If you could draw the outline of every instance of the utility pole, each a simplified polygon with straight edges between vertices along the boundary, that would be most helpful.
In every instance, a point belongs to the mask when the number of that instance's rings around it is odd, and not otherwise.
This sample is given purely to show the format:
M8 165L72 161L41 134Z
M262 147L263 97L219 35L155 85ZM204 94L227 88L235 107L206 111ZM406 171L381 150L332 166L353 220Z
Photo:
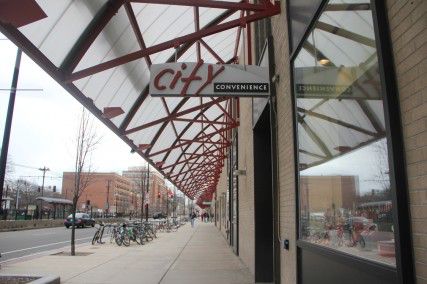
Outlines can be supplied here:
M37 169L43 172L42 182L42 186L41 190L42 198L44 194L44 187L45 175L47 171L50 171L50 169L45 167L45 166L42 168ZM42 219L43 215L42 217L43 211L43 200L41 200L41 205L40 212L41 210L40 219Z
M20 65L22 53L22 49L18 49L15 63L14 72L12 80L10 95L5 126L4 132L1 152L0 159L0 212L3 216L3 208L2 203L3 193L3 189L5 177L7 161L7 157L9 145L11 129L15 100L19 74Z

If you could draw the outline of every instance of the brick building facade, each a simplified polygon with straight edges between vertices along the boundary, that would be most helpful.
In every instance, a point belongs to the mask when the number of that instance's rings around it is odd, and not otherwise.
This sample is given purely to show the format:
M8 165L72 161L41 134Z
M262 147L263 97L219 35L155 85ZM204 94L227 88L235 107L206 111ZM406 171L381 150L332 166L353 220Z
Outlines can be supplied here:
M89 183L88 187L84 189L78 201L77 210L84 212L89 212L101 214L119 214L126 215L135 213L138 208L138 193L134 192L133 189L132 181L115 173L91 173L89 179ZM71 172L64 172L63 176L62 193L64 198L72 200L73 196L73 190L75 174ZM84 177L88 174L83 174Z
M166 213L167 195L167 188L165 184L165 180L158 172L150 170L149 176L148 199L147 197L149 215L151 216L152 214L161 212ZM145 167L131 167L122 173L123 176L132 181L132 191L141 195L143 189L147 190L146 184L148 169ZM141 208L141 198L139 198L137 202L138 202L138 208Z

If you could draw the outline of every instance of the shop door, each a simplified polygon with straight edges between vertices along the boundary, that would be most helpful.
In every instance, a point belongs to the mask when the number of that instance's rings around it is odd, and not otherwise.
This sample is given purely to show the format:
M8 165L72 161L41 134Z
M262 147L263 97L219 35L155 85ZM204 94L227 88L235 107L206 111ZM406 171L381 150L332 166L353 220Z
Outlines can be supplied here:
M254 142L254 198L255 202L254 206L255 212L255 282L274 282L274 254L273 197L272 174L271 145L270 119L269 116L269 107L267 106L264 110L253 130Z

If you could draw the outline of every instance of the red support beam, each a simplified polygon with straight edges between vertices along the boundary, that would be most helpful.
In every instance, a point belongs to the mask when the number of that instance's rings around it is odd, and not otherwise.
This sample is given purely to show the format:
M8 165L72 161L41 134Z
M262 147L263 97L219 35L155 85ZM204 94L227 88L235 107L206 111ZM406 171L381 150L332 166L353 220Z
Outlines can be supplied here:
M198 32L200 29L200 25L199 18L200 20L199 11L199 7L195 7L193 8L194 12L194 18L195 28L195 32ZM201 61L201 52L200 41L197 41L196 46L197 57L197 61Z
M191 165L192 166L187 165L188 169L186 171L182 171L182 170L177 174L173 175L173 178L183 175L182 179L186 178L189 173L191 177L199 172L203 172L207 171L206 166L206 165L201 166L197 166ZM222 159L218 159L215 163L217 164L215 165L209 165L209 171L215 172L219 172L223 165L223 161Z
M177 121L186 122L201 123L212 124L212 125L216 124L221 125L232 125L233 123L218 121L212 121L207 119L203 120L204 119L199 120L191 119L180 118L176 118L172 120Z
M200 39L199 41L209 52L210 53L214 56L216 60L218 60L219 63L224 64L225 64L224 60L206 43L203 39Z
M213 137L213 136L222 132L225 132L230 130L236 127L236 125L231 126L225 127L219 129L219 130L203 135L197 138L199 139L203 139ZM230 145L230 142L227 142L227 145Z
M247 49L248 65L252 65L252 38L251 25L247 25L247 30L246 28L247 36L246 43ZM246 11L247 15L249 15L249 11ZM246 63L246 58L245 61ZM277 6L279 6L278 4ZM280 7L279 8L280 10Z
M222 141L229 141L226 136L223 132L219 133L220 137L221 135ZM212 127L217 131L220 129L218 128L214 125L209 125ZM236 123L235 125L237 125Z
M180 171L179 173L169 176L172 178L174 178L183 174L191 173L195 171L194 170L201 168L203 168L203 166L193 167L195 166L188 166L188 169L185 171ZM221 164L222 163L222 159L217 159L219 160L215 160Z
M221 154L222 155L209 155L214 153L215 153L215 152L220 150L221 149L216 149L214 150L213 150L209 152L203 152L203 154L189 153L183 153L186 155L190 155L196 157L208 157L206 156L212 157L225 158L227 157Z
M126 136L127 135L141 130L155 125L157 124L166 122L171 121L176 118L180 116L183 116L192 112L214 105L219 102L226 100L227 99L221 98L210 102L202 104L203 105L196 106L181 112L172 113L168 116L142 125L125 131Z
M185 179L181 179L180 182L178 182L179 185L183 184L184 185L186 181L190 180L199 181L209 181L216 178L216 173L205 172L205 174L202 174L195 178L191 177L189 177Z
M137 100L133 105L120 126L120 131L125 131L138 110L148 95L149 89L147 85L141 93ZM175 54L170 57L165 63L173 62L178 59L193 45L195 41L189 42L180 46L176 52L176 58L175 58ZM220 15L206 25L204 29L209 27L214 26L222 22L229 17L234 14L234 12L226 11ZM64 79L60 80L63 81Z
M173 149L179 148L185 145L191 144L195 142L191 140L188 140L190 141L180 143L176 145L170 147L156 152L154 153L147 154L148 157L152 157L169 151ZM211 137L221 132L227 131L230 129L235 128L233 127L226 127L214 132L200 137L202 139ZM230 143L228 143L228 144L224 146L230 146ZM151 149L150 147L149 149Z
M200 157L196 156L194 157L193 157L177 162L175 162L175 163L162 168L162 170L164 170L175 166L179 164L185 163L189 161L193 160Z
M242 26L239 26L236 36L235 45L234 54L233 52L234 56L232 57L236 58L238 55L238 49L240 42L241 34L242 30ZM240 18L243 19L244 15L244 13L246 12L242 11L240 13Z
M230 142L226 141L228 142L214 141L209 141L198 139L192 139L194 140L186 139L182 139L179 141L188 142L201 143L206 144L223 145L230 145Z
M137 51L117 58L82 70L74 73L67 78L65 82L70 82L116 67L155 53L157 53L167 49L176 47L177 44L182 44L188 42L200 40L204 37L211 35L230 29L240 26L242 22L249 23L268 17L280 14L280 5L276 4L277 5L266 5L263 10L246 16L242 19L231 20L231 21L206 28L196 32L183 36L149 47L144 50ZM191 1L194 5L195 1ZM211 1L215 3L219 1Z
M171 179L174 179L179 176L185 174L183 175L190 173L195 173L195 171L200 169L201 170L207 170L205 169L213 170L215 169L215 165L205 164L207 165L200 165L196 167L194 167L186 171L176 175L171 176Z
M202 157L204 158L202 159L213 158L219 160L224 160L222 159L226 158L221 155L210 155L209 153L213 153L217 152L218 150L219 149L215 149L207 152L210 152L205 154L198 154L198 155L193 153L190 157L184 160L179 161L179 160L173 164L167 166L161 169L164 170L172 167L173 168L179 164L186 163L187 163L187 164L183 166L187 166L190 164L189 161L196 160L196 162ZM169 175L173 172L171 170L168 175ZM210 149L211 147L207 148Z
M176 145L183 136L191 127L193 123L194 122L191 122L186 125L186 126L181 132L174 142L173 142L171 146L172 146ZM208 106L207 108L204 108L200 113L196 115L194 119L196 120L201 116L203 115L206 110L208 110ZM178 161L181 159L182 155L190 146L190 143L181 153L177 160ZM170 150L169 152L167 152L163 159L165 162L171 152ZM217 120L221 118L223 116L221 115L214 120ZM206 129L204 128L203 127L201 132L202 132ZM199 134L196 135L200 135L200 132Z
M224 9L237 10L260 11L265 11L267 5L258 4L254 4L234 2L221 1L205 0L196 0L198 1L190 0L126 0L130 2L152 4L176 5L183 6L189 6L200 7L213 8Z

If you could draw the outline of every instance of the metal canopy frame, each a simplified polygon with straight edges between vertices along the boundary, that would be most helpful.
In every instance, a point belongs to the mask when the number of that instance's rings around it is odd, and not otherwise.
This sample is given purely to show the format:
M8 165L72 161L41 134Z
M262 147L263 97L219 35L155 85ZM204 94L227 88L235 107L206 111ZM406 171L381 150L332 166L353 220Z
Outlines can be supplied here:
M211 197L215 190L223 167L227 149L231 144L231 130L239 125L238 98L179 98L178 103L175 99L165 98L157 98L155 109L160 115L149 117L152 112L148 106L154 101L149 95L148 83L138 91L139 95L129 102L130 106L126 110L118 104L110 103L101 107L99 102L78 82L84 81L88 82L100 74L121 67L126 68L131 64L139 64L141 58L146 65L145 73L157 59L167 51L171 51L164 63L177 61L195 49L196 61L203 62L227 64L239 62L239 47L242 42L240 38L247 24L265 18L280 14L280 1L261 0L258 4L253 4L246 0L215 1L211 0L107 0L94 14L59 64L50 58L50 54L46 52L23 30L6 19L0 17L0 31L11 40L81 103L131 147L132 151L139 154L190 198L197 199L200 204ZM183 6L192 9L194 30L189 33L177 35L170 39L147 44L146 34L156 29L155 25L149 28L143 27L144 21L137 12L138 5L145 5L144 8L157 6L162 10L166 5L179 8ZM116 58L101 60L79 69L79 66L112 22L122 16L121 11L125 12L127 24L136 40L137 49L125 52ZM215 45L214 36L222 35L232 50L231 56L223 53L221 48ZM203 14L214 10L216 16L203 23ZM236 30L235 36L225 36L224 31ZM73 28L71 22L60 32L65 33ZM8 11L18 17L20 13L17 9ZM33 9L40 8L35 0L30 0L35 4ZM151 137L146 141L140 137ZM51 16L47 10L47 19ZM169 26L177 23L172 22Z

